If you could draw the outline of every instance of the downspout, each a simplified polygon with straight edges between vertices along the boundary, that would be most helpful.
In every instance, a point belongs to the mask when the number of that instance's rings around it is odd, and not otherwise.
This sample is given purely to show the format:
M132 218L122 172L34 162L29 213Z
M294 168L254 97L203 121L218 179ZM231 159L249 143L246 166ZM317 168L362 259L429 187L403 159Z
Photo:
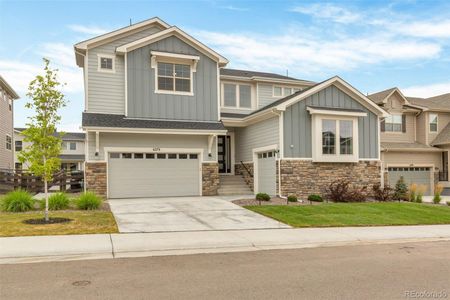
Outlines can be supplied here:
M283 139L284 130L283 129L283 111L279 111L275 109L270 111L277 116L278 116L279 120L279 139L278 160L278 197L282 199L287 200L287 197L283 196L282 197L281 188L281 158L283 149L282 144L284 142Z

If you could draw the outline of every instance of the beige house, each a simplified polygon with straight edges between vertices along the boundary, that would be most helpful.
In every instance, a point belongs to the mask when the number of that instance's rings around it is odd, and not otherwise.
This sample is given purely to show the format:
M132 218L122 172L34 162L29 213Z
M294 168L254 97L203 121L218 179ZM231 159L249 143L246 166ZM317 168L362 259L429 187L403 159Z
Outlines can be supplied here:
M392 88L367 96L373 101L382 107L390 114L381 124L381 158L385 176L384 181L393 187L402 175L408 184L416 183L426 185L428 195L433 192L435 184L440 183L446 187L450 187L448 176L450 141L450 93L426 99L405 97L398 88Z
M0 170L5 169L9 170L13 168L14 155L13 142L13 127L14 105L14 101L20 97L18 95L12 88L4 79L0 74Z
M62 138L62 148L60 157L61 161L61 169L64 169L68 171L76 171L84 169L85 153L85 134L80 132L66 132ZM27 169L27 163L23 164L18 160L17 153L29 145L29 143L24 141L24 137L21 133L25 128L14 128L14 146L15 150L14 161L14 168L18 170L23 169Z

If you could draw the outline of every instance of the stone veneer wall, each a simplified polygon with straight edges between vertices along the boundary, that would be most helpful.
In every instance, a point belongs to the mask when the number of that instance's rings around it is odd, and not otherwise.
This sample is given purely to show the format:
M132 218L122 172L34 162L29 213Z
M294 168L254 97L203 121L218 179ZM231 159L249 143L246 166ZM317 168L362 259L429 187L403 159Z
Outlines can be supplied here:
M241 164L235 164L235 175L241 175L243 176L246 183L252 191L254 191L253 178L249 174L244 168ZM253 176L254 174L254 172L253 163L244 163L244 164L251 173Z
M381 183L380 161L363 161L356 163L320 163L304 160L281 160L281 191L283 196L287 196L293 194L297 195L301 199L306 199L311 194L317 194L324 195L329 184L336 180L341 179L349 180L353 186L358 188L367 187L367 191L371 191L373 186Z
M218 163L203 163L202 166L202 195L205 196L212 196L217 195L217 191L219 187L220 182L219 173L219 168Z
M91 191L104 198L105 200L107 197L107 166L106 162L85 162L85 180L86 190Z

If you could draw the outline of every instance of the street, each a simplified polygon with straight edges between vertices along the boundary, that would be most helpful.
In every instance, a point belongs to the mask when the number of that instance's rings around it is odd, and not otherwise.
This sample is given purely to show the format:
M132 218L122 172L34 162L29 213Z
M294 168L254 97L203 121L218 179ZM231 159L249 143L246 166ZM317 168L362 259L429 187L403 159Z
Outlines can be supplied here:
M381 299L450 298L450 241L333 247L290 250L277 250L235 253L209 254L139 258L92 260L28 264L0 265L0 300L11 299Z

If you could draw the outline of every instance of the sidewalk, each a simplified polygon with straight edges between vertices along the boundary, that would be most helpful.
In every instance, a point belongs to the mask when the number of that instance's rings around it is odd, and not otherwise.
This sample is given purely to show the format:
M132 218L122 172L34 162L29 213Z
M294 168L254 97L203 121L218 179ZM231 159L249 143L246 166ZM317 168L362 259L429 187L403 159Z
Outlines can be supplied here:
M427 241L450 240L450 225L426 225L424 226L351 227L280 229L246 230L182 232L80 235L50 236L16 237L8 237L0 238L0 264L90 259L119 258L128 257L174 255L201 253L249 251L276 249L286 249L378 243L393 243L409 241Z

